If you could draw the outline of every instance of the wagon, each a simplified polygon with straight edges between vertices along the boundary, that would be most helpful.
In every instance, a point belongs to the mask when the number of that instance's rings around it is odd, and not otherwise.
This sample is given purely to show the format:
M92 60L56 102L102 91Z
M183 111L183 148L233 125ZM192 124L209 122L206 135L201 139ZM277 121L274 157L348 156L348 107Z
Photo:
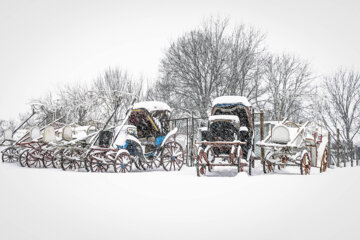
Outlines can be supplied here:
M62 168L64 171L69 170L75 170L84 169L89 172L89 170L86 164L86 160L82 157L90 146L91 139L97 132L97 128L92 125L85 126L81 126L77 124L70 124L72 125L67 125L57 131L57 141L50 143L44 156L44 163L51 164L56 168Z
M266 151L263 166L264 173L269 173L274 171L276 167L280 170L287 166L296 166L300 168L300 172L302 175L306 175L310 174L312 166L319 167L321 172L326 171L327 165L327 138L315 131L313 131L308 127L309 121L301 125L293 122L285 120L274 126L269 135L264 140L257 143L258 147L264 147Z
M94 144L91 148L88 158L91 171L100 172L108 171L110 165L112 166L115 172L131 172L133 163L138 170L154 169L162 166L166 171L179 170L182 168L184 161L184 152L181 144L174 140L178 128L176 128L170 131L170 121L171 110L169 106L162 102L149 101L136 103L130 110L121 125L115 128L108 129L100 132Z
M248 172L251 176L251 169L253 165L254 158L253 149L253 132L252 107L246 98L241 96L225 96L214 99L212 106L211 115L208 120L208 126L200 128L200 141L195 142L198 145L196 163L197 176L206 175L206 170L211 171L216 166L236 166L238 171L239 172L243 171L244 167L248 167Z

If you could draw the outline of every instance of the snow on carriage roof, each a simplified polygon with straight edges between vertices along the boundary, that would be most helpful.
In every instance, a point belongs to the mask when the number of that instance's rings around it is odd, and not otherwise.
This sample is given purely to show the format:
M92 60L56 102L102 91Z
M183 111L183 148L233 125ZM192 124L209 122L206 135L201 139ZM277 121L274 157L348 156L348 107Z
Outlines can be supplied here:
M218 98L214 99L212 106L213 108L215 105L224 104L228 105L237 104L241 104L247 107L251 107L251 105L247 99L246 97L242 96L222 96L220 97L216 97Z
M238 117L239 116L231 115L213 115L209 117L209 121L224 120L230 120L235 122L239 122L240 121Z
M158 101L145 101L143 102L139 102L134 104L133 109L137 109L142 108L147 109L149 112L163 110L171 111L171 109L166 103Z

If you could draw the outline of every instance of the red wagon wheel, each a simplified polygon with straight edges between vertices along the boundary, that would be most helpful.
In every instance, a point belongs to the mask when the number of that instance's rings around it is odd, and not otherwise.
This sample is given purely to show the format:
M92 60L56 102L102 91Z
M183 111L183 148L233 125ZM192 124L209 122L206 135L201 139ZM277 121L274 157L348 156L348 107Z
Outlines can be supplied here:
M263 164L263 172L266 174L273 172L274 172L274 167L272 163L269 159L274 159L274 156L270 153L272 152L268 152L265 157Z
M52 162L53 169L54 168L61 168L61 162L62 158L63 150L58 150L60 151L55 151L53 155Z
M236 158L237 163L237 167L238 173L243 171L244 163L241 162L243 161L241 161L243 157L243 152L240 145L239 147L238 145L238 152ZM249 163L249 168L251 169L250 165Z
M29 151L26 157L26 165L31 168L32 167L38 168L43 166L43 160L42 162L43 157L43 153L39 150L34 150L34 149Z
M320 173L325 172L327 170L328 160L328 151L326 147L323 153L321 162Z
M30 150L25 150L20 153L22 154L20 154L18 159L21 166L23 167L27 166L26 161L27 155L29 151Z
M63 151L61 162L61 167L64 171L71 170L78 170L80 167L80 159L75 159L80 157L79 156L78 153L74 150Z
M5 149L2 154L2 162L6 162L11 163L15 162L19 159L16 158L18 157L17 155L17 151L15 147L8 147L10 148Z
M172 141L174 142L170 142L166 143L162 151L160 156L162 165L165 170L167 171L176 170L180 170L183 165L184 161L184 152L182 146L177 142Z
M122 173L131 172L132 168L132 162L131 158L129 154L124 152L124 153L119 154L115 159L114 164L114 171Z
M45 153L43 155L43 160L42 158L43 164L43 165L45 168L52 167L53 165L53 160L52 162L53 156L53 151L47 150L49 151L45 151Z
M305 154L304 152L301 162L300 167L301 175L309 175L310 173L311 165L311 161L309 156L307 152Z
M89 157L89 161L90 169L92 172L107 172L109 167L108 163L105 162L105 152L96 152L94 153L90 153Z
M208 165L207 162L207 156L204 151L205 150L201 149L197 156L197 160L195 165L196 165L197 176L199 177L206 174L206 165Z

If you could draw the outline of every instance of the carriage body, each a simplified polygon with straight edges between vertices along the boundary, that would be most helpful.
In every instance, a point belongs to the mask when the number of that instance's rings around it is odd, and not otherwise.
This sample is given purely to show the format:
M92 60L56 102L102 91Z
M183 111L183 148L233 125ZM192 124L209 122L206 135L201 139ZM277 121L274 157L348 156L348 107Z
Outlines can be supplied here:
M253 159L252 149L253 135L253 125L251 113L251 105L245 97L237 96L225 96L217 98L213 101L211 115L208 120L208 124L207 128L202 128L198 131L201 133L201 140L198 144L199 148L197 152L197 176L205 175L206 167L210 172L214 166L237 166L238 171L242 171L245 166L249 167L249 174L251 174L251 167Z
M142 170L151 169L163 166L165 170L180 170L183 164L184 157L184 153L181 145L173 139L177 131L176 128L170 131L170 124L171 108L163 102L148 101L134 104L124 122L124 124L115 128L100 132L97 140L92 148L90 156L90 161L95 162L99 165L113 165L115 172L127 172L131 171L133 162L137 169ZM91 169L94 164L90 163ZM107 171L107 168L102 171Z

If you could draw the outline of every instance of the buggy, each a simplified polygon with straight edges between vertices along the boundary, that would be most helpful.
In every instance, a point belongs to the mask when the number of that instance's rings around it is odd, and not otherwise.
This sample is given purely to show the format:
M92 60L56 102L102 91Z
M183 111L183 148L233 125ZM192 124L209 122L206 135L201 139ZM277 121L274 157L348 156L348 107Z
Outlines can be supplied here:
M195 143L198 145L196 163L197 176L205 175L207 168L209 172L216 166L237 166L238 173L239 172L243 171L244 167L248 166L248 172L251 176L251 169L253 165L254 158L253 149L253 120L251 113L252 109L250 104L246 98L241 96L225 96L214 99L212 106L211 115L208 120L208 126L200 128L200 141Z
M318 133L318 131L311 131L309 127L308 129L309 121L301 125L290 121L286 121L286 119L274 126L269 135L264 140L257 143L258 147L263 147L267 150L263 164L263 169L264 173L274 172L276 165L279 170L287 166L296 166L300 167L300 173L303 175L309 175L312 166L320 168L320 172L326 171L327 165L327 138Z
M131 172L133 163L138 170L144 170L157 168L161 166L167 171L176 170L180 170L184 161L184 152L182 146L174 140L177 130L176 128L170 131L170 121L171 110L169 106L162 102L148 101L134 104L129 110L121 126L101 131L92 146L88 158L91 171L99 172L108 170L112 164L115 172Z

